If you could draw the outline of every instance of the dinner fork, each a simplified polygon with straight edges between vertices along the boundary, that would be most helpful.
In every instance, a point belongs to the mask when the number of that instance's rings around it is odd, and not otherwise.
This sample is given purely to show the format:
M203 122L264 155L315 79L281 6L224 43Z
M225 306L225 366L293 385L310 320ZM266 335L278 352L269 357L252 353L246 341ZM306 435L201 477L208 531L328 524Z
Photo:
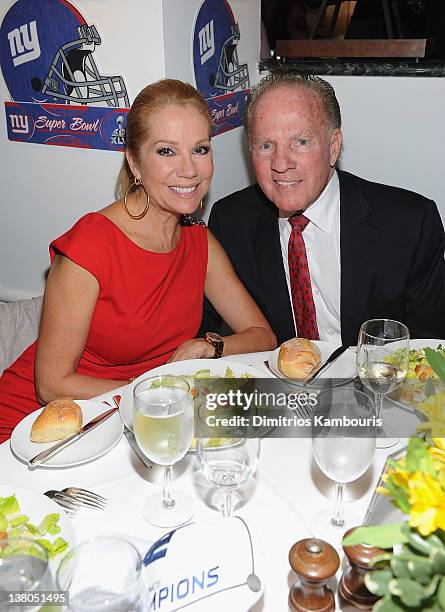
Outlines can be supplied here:
M106 498L96 493L81 488L73 487L68 487L59 491L57 490L49 490L43 494L52 499L61 506L66 509L69 514L74 514L83 506L89 507L95 509L105 509L107 502Z

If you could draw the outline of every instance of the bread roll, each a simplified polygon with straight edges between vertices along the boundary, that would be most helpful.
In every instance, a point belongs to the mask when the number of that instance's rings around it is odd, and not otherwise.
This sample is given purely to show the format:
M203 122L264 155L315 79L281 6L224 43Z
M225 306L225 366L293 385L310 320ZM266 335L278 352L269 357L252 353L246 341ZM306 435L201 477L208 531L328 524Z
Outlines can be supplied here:
M318 347L309 340L304 338L293 338L283 343L280 347L278 358L278 368L286 377L298 380L302 380L309 376L314 369L318 366L321 360L321 355Z
M43 410L34 422L31 431L31 441L39 443L43 443L62 440L73 434L78 432L82 426L83 417L81 407L70 398L62 398L50 402Z

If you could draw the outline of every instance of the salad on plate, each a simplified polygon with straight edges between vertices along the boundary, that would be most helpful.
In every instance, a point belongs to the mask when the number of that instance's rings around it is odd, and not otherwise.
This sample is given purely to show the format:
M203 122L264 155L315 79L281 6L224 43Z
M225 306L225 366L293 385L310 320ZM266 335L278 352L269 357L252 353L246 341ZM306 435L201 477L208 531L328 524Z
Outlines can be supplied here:
M50 513L42 517L39 523L31 522L30 517L23 513L16 495L0 497L0 558L20 553L31 554L39 557L39 547L33 547L32 542L34 541L41 545L47 552L49 559L53 559L65 551L69 545L67 541L60 536L61 528L59 524L60 513ZM29 544L26 549L22 548L25 541ZM12 542L17 539L17 543Z
M430 396L434 394L440 384L439 378L428 363L425 351L426 346L418 348L412 348L409 352L409 363L407 375L403 383L389 396L394 400L408 404L416 408ZM402 349L397 349L394 354L386 357L387 363L397 363L399 359L399 354ZM435 349L445 357L445 348L443 344L439 343Z

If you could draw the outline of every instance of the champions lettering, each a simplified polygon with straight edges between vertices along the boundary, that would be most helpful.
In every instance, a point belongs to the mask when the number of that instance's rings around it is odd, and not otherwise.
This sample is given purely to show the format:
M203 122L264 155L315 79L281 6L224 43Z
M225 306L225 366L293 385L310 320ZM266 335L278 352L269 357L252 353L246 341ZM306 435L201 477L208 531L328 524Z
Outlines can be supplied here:
M198 593L202 591L204 596L209 594L208 590L215 586L219 580L218 570L220 566L216 566L207 570L203 570L201 574L183 578L176 583L163 586L155 591L151 602L150 609L154 611L163 610L175 603L185 603L183 600L191 596L195 596L194 598L199 599Z
M50 132L54 130L63 130L68 129L73 131L92 132L99 132L99 118L92 122L86 122L80 117L73 117L69 124L63 119L50 118L44 115L40 115L35 122L35 128L37 129L46 130Z

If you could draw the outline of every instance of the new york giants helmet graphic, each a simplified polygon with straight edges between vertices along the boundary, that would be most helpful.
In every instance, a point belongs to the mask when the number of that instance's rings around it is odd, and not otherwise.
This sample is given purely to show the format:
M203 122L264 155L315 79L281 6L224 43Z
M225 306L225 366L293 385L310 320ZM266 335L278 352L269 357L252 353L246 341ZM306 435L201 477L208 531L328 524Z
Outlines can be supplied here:
M11 96L14 101L67 104L74 103L79 104L104 103L111 107L129 107L129 102L125 85L122 76L104 76L100 74L93 55L95 49L102 41L94 25L88 25L77 9L67 0L17 0L7 12L0 27L0 60L3 76Z
M193 56L196 85L205 98L213 97L249 88L249 76L247 63L239 63L237 46L240 39L240 31L227 0L204 0L199 11L195 24L193 46Z

